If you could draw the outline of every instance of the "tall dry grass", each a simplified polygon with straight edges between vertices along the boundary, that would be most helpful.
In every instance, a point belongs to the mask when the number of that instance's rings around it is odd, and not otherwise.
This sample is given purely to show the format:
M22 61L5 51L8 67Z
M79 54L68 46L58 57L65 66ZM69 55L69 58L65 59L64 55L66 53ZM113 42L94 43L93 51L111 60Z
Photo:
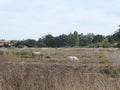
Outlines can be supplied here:
M92 49L80 48L63 48L49 49L51 48L37 49L32 48L30 49L7 49L0 50L4 53L1 53L0 58L0 90L120 90L120 70L118 66L113 66L111 60L115 59L118 60L118 57L119 53L115 51L117 50L115 49L96 49L90 48ZM30 56L32 51L40 51L43 53L44 57L45 58L41 61L39 60L35 60L31 57ZM70 55L73 55L78 57L81 61L78 63L70 63L66 61L66 57ZM22 53L28 55L28 57L21 57Z
M19 63L15 63L11 62L13 63L4 63L1 65L0 66L0 90L119 90L120 88L119 83L120 85L120 81L119 76L115 78L108 76L105 74L103 74L98 71L100 67L96 67L98 68L98 70L90 71L90 68L92 67L82 66L73 66L70 64L66 65L62 65L50 63L38 64ZM85 70L82 69L84 68Z

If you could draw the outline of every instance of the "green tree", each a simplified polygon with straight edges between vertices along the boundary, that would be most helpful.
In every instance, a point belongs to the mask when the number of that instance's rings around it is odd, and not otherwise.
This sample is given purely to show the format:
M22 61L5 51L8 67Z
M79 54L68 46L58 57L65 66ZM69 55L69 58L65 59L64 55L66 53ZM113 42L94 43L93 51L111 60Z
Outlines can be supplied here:
M113 43L117 42L116 41L115 37L116 39L115 34L111 35L106 36L107 40L108 38L108 42Z
M55 47L64 47L68 46L68 36L64 34L63 34L61 35L60 35L56 37L55 36L54 42L55 40Z
M74 31L73 35L75 40L75 46L79 46L79 35L77 31Z
M24 40L17 40L13 42L13 46L20 48L22 48L24 46L23 41Z
M24 40L23 43L24 46L32 47L36 47L36 45L37 41L33 39L26 39L28 40Z
M79 42L79 36L77 31L73 31L75 32L69 34L68 37L68 45L73 47L74 46L78 46Z
M44 42L47 47L54 47L55 46L54 43L55 45L54 38L51 34L46 35L43 39L44 41Z
M105 37L101 35L97 34L99 35L95 35L93 39L93 43L102 42L103 41Z
M103 49L104 48L108 48L111 47L111 44L108 40L108 38L106 38L101 42L102 44Z
M38 38L40 39L37 41L37 47L45 47L45 44L43 39L42 38Z
M93 38L94 38L94 34L90 33L87 35L80 34L79 37L80 37L79 42L79 46L87 46L91 44L92 44Z
M115 38L117 43L117 47L119 47L120 49L120 26L119 24L119 28L115 33L115 37L117 38Z

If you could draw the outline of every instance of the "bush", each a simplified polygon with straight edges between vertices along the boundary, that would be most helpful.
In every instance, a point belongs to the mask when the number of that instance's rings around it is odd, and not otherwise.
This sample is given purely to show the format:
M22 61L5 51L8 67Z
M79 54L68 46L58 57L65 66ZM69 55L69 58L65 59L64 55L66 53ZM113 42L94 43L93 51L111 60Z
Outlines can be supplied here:
M1 56L5 54L4 53L3 51L0 51L0 54Z
M113 74L118 75L116 74L120 74L120 67L116 68L115 68L112 70Z
M45 58L52 58L50 56L46 56Z

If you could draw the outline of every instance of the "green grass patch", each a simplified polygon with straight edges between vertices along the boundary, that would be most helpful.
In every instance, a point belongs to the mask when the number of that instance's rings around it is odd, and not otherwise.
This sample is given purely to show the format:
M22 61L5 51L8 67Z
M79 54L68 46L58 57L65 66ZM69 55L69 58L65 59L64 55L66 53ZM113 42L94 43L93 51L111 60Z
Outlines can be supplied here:
M120 74L120 67L112 69L113 74Z
M4 55L4 51L0 51L0 56L3 56Z
M90 57L91 62L97 62L101 64L108 63L108 58L105 54L101 53L99 53Z

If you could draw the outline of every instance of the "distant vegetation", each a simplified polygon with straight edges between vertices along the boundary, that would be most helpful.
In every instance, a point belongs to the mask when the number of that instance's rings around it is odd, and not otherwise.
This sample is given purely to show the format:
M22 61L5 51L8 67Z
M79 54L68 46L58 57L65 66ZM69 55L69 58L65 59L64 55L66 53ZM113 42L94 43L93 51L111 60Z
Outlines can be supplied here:
M18 40L12 41L13 45L14 46L19 48L26 47L84 47L97 48L101 47L105 48L116 47L120 47L120 29L119 29L112 35L104 36L99 34L95 35L92 33L90 33L86 35L82 34L82 33L80 34L76 31L72 32L74 33L69 33L68 35L64 34L57 36L54 37L53 35L49 34L44 36L37 41L33 39L22 40Z

